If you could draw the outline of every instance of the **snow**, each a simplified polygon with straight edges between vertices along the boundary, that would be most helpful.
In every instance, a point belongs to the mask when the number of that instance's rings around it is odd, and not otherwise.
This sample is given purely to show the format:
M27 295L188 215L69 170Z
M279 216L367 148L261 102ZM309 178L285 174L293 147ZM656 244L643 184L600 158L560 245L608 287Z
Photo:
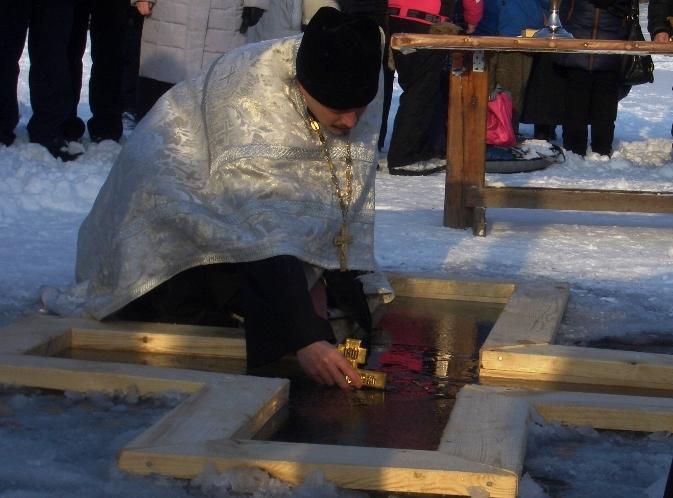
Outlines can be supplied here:
M521 498L532 498L548 496L562 496L566 498L584 498L594 496L621 498L647 497L648 489L651 496L662 497L665 480L671 461L672 440L669 433L655 433L645 436L628 432L599 432L593 429L564 427L557 425L533 424L529 431L525 465L528 478L537 484L542 483L549 491L546 496L527 484L520 494Z
M443 228L444 176L414 177L389 176L383 167L377 178L376 255L382 270L448 277L505 281L562 281L570 283L571 295L558 340L568 344L584 344L605 337L664 337L673 342L673 215L502 209L487 210L487 237L473 237L471 231ZM190 485L172 480L131 478L115 470L114 453L142 427L147 427L159 406L143 400L140 404L98 401L92 409L82 409L84 401L62 396L4 389L0 391L0 438L3 456L0 465L0 495L13 497L52 496L235 496L240 490L236 475L212 476ZM121 146L113 142L93 144L83 139L84 156L69 164L54 159L42 148L27 141L26 124L30 114L27 80L28 59L24 56L19 87L22 114L17 141L11 148L0 147L0 326L39 309L39 291L42 286L63 287L72 284L78 227L90 208ZM671 158L671 109L673 105L673 59L655 56L655 84L635 87L620 106L616 128L615 153L611 159L591 153L584 159L568 152L565 162L533 173L486 176L489 185L567 187L586 189L673 191L673 162ZM656 496L661 493L673 443L668 434L643 437L592 432L547 426L532 432L521 496L527 498L545 497L545 475L573 485L561 496ZM242 481L257 483L255 496L364 496L333 489L318 476L294 491L262 475L247 475ZM92 415L98 422L77 437L95 457L90 467L59 461L81 458L73 448L67 456L53 454L61 443L55 435L83 425ZM103 426L122 412L125 424L122 432L104 435ZM90 117L85 84L79 117ZM15 438L22 432L42 443L30 443ZM611 482L594 480L595 475L609 474ZM588 466L588 475L579 475Z

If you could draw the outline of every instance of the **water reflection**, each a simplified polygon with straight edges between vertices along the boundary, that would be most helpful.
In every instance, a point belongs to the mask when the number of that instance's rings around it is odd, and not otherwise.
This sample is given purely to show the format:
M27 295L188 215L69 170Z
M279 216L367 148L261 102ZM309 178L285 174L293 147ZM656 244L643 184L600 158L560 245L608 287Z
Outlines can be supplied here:
M363 390L345 393L337 389L324 389L296 376L292 381L287 419L269 439L283 441L431 450L436 449L454 403L457 391L465 384L475 380L478 349L494 322L501 308L481 304L451 303L447 301L411 298L397 298L389 307L379 323L370 343L371 352L366 368L387 372L386 391Z

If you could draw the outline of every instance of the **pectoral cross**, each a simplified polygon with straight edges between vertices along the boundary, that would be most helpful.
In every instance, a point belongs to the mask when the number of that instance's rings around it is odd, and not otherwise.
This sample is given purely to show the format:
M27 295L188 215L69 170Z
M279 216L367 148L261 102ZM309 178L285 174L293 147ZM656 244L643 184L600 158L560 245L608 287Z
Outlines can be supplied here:
M346 223L342 223L340 229L339 234L334 238L333 243L338 249L340 265L340 271L347 271L347 257L348 245L353 242L353 238L348 232L348 228Z

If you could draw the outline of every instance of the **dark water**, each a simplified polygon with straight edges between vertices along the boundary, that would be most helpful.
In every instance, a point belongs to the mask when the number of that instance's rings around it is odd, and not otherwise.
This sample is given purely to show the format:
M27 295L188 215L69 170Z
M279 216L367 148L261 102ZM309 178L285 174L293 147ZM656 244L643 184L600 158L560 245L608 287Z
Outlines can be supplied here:
M431 450L436 449L454 403L457 391L465 384L475 381L477 373L477 352L501 311L499 306L413 298L397 298L387 309L371 340L371 354L365 368L387 372L387 383L385 391L367 389L345 393L338 389L325 389L295 378L291 385L289 406L286 413L287 419L268 439L280 441Z
M476 381L478 351L502 309L502 305L399 297L387 306L370 340L367 369L387 372L387 383L385 391L369 389L348 392L314 385L303 376L296 361L285 359L270 366L246 373L257 375L286 377L291 380L289 405L261 431L259 438L281 441L430 450L436 449L454 403L457 391L465 384ZM70 349L62 352L58 356L89 360L123 362L241 374L246 372L244 361L225 358L208 358L126 352L112 352Z

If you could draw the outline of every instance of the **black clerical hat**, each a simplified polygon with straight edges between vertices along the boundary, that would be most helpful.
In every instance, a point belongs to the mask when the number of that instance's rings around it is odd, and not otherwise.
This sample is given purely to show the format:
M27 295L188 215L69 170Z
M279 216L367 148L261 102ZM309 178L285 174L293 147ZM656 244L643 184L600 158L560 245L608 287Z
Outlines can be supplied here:
M381 69L381 35L377 23L371 19L343 14L339 10L329 7L323 7L317 11L307 26L298 50L296 64L297 78L306 91L319 102L327 107L339 110L362 107L370 103L377 94L379 73Z

